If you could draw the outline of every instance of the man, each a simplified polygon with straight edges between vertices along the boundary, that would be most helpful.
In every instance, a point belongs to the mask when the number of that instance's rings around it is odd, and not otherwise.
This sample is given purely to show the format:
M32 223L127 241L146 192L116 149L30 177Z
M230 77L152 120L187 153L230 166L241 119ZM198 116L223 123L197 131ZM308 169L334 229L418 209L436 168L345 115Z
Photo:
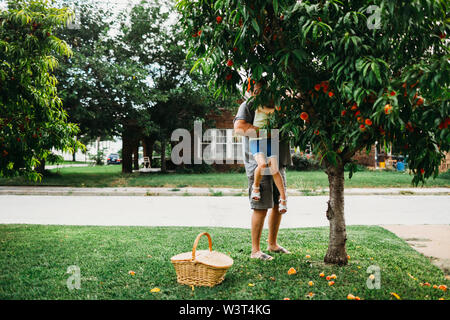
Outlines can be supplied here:
M254 135L258 128L252 125L256 109L251 107L253 102L244 101L240 106L234 121L234 129L236 134L243 136L244 142L244 163L248 179L249 191L249 201L253 212L251 220L251 229L252 247L251 258L266 260L272 260L273 257L261 251L260 246L260 240L266 215L269 208L272 208L268 223L269 231L267 252L291 253L277 243L277 237L282 215L279 211L278 205L279 193L274 183L271 175L264 175L261 181L260 186L261 200L255 201L250 197L252 190L254 175L257 163L250 152L249 147L249 135ZM286 174L285 167L291 164L291 157L288 143L279 143L279 169L286 189ZM252 96L258 95L265 84L263 80L254 85Z

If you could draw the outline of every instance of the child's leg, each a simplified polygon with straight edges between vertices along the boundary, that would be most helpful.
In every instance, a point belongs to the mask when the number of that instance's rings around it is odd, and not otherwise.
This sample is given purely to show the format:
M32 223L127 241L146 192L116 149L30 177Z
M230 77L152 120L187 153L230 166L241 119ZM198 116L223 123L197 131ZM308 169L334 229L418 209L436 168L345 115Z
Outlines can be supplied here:
M254 155L255 161L256 161L258 165L254 173L254 187L259 188L262 177L262 172L267 166L265 156L263 153L258 153Z
M274 182L278 189L280 194L280 198L282 201L287 199L286 198L286 192L282 177L279 171L278 162L276 157L272 155L269 159L270 170L273 177Z

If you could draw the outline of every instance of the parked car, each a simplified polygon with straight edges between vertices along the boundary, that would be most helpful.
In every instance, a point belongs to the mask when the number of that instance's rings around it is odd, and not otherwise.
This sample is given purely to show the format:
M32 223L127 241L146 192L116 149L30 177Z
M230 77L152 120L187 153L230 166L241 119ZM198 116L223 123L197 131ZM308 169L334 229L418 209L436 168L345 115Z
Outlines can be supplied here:
M108 155L107 159L107 163L108 165L111 164L120 164L121 162L121 158L120 160L119 154L111 153L113 154Z

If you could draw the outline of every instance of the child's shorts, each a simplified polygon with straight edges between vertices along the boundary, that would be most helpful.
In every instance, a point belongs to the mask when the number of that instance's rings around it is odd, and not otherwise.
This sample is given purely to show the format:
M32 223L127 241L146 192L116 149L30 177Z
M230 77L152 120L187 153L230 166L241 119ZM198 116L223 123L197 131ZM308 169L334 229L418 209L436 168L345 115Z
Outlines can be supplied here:
M271 139L250 139L249 144L250 151L253 156L254 156L259 153L262 153L266 155L266 157L270 157L272 156L271 151Z

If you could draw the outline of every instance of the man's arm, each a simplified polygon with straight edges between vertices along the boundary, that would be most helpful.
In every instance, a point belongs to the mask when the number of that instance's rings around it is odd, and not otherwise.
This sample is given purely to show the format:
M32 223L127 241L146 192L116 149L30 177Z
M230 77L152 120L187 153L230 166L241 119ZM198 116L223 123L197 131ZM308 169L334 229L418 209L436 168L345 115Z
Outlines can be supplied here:
M239 119L234 122L234 130L237 135L244 136L254 136L258 132L259 128L241 119Z

